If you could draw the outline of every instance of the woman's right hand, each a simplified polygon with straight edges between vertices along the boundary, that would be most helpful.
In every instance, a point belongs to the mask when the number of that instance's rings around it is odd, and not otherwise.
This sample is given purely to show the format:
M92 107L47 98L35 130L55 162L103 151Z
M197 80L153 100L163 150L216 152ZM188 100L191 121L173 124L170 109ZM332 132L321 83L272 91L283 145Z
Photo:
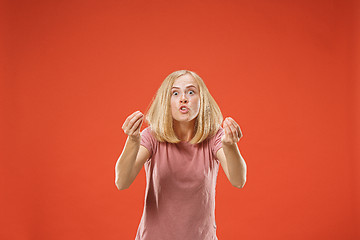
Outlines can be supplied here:
M137 111L135 112L129 116L128 116L123 125L122 128L124 130L125 134L127 134L131 140L138 141L140 138L140 130L143 120L143 114L139 111Z

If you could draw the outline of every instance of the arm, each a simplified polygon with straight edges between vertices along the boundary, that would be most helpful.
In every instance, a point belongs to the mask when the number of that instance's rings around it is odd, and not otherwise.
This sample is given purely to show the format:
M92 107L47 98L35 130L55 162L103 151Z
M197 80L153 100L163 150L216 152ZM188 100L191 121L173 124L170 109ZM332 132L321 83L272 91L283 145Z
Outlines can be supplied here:
M241 130L237 123L231 118L227 118L224 122L224 126L225 134L222 138L222 145L223 147L218 150L216 154L227 177L233 186L238 188L242 188L245 184L246 180L247 167L245 162L241 155L237 145L237 141L238 142L242 136Z
M143 118L143 114L140 112L135 112L127 118L122 127L124 131L128 136L123 150L116 164L115 168L115 172L116 176L115 179L115 183L118 189L121 190L127 189L131 184L140 171L145 161L149 158L150 154L148 150L144 147L140 145L141 136L140 135L140 130Z
M116 164L115 169L116 178L115 179L115 183L118 189L121 190L127 189L133 182L140 171L143 165L150 155L149 151L144 147L140 145L140 140L133 140L128 137L124 148Z
M218 150L217 154L217 158L218 158L225 173L230 182L234 187L241 188L245 185L247 168L246 164L239 151L237 144L231 145L229 145L223 144L223 147Z

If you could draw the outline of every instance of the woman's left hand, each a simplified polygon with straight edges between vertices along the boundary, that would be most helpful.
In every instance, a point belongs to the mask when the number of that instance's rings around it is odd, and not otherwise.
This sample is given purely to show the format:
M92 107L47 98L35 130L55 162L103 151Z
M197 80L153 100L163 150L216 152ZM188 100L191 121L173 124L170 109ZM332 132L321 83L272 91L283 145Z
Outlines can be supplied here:
M225 132L225 134L223 135L221 140L223 144L236 144L240 139L243 136L241 130L239 126L231 117L227 117L223 122L223 128Z

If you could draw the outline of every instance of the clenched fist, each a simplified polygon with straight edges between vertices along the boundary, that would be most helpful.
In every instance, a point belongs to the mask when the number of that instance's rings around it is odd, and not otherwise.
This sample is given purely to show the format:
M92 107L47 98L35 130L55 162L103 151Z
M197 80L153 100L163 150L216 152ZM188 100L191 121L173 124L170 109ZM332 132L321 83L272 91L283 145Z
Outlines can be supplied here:
M122 127L122 128L127 136L128 134L129 139L136 141L138 141L140 138L140 129L143 122L143 114L139 111L134 112L134 113L127 117Z

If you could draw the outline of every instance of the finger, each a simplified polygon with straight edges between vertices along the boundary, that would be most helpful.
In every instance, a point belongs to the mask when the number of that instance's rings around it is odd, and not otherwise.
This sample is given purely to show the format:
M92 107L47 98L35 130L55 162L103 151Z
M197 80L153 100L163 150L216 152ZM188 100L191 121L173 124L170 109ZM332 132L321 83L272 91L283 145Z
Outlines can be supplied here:
M124 130L124 127L128 125L130 120L138 113L141 111L137 111L133 113L127 117L122 127Z
M240 127L239 126L235 120L233 118L229 117L229 121L236 127Z
M230 116L228 119L232 135L234 141L237 142L238 142L240 137L239 136L238 127L237 129L237 124L234 119L233 120Z
M139 133L140 133L140 131L144 118L142 117L138 123L133 124L135 125L136 124L137 126L134 130L134 132Z
M133 134L133 133L137 127L137 124L140 120L141 122L141 116L138 118L134 118L131 120L130 121L128 125L126 127L125 125L124 131L125 133L129 135L129 134Z
M225 132L228 139L232 140L233 138L232 129L231 131L230 125L227 121L226 125Z
M126 126L125 125L123 129L125 133L125 134L129 135L133 134L133 131L136 126L134 126L137 121L139 121L140 118L140 121L142 116L137 116L139 117L138 119L135 115L134 119L133 117Z
M229 128L228 130L228 125L226 121L225 120L223 124L223 128L226 136L227 134L228 136Z
M229 132L229 124L227 120L226 119L223 123L223 128L225 132L225 134L228 134Z
M237 131L233 124L231 124L233 123L229 124L229 127L231 131L231 137L235 143L236 141L237 143L238 138Z
M223 128L225 128L226 123L226 119L224 119L224 121L222 123Z
M230 118L231 121L233 125L237 130L238 137L241 138L242 136L242 132L240 127L234 119Z
M237 136L239 135L239 132L238 132L240 128L234 120L231 120L231 125L233 130L235 131Z
M226 119L225 119L222 124L223 126L224 129L225 127L227 122Z
M240 139L243 135L240 127L238 125L238 136Z
M127 130L128 130L132 128L134 123L141 117L144 115L140 112L137 113L133 116L130 118L129 116L129 120L126 125L124 123L124 128L122 129Z
M141 122L142 122L143 118L143 116L138 117L140 118L136 118L136 120L132 125L129 130L129 134L133 134L136 130Z

